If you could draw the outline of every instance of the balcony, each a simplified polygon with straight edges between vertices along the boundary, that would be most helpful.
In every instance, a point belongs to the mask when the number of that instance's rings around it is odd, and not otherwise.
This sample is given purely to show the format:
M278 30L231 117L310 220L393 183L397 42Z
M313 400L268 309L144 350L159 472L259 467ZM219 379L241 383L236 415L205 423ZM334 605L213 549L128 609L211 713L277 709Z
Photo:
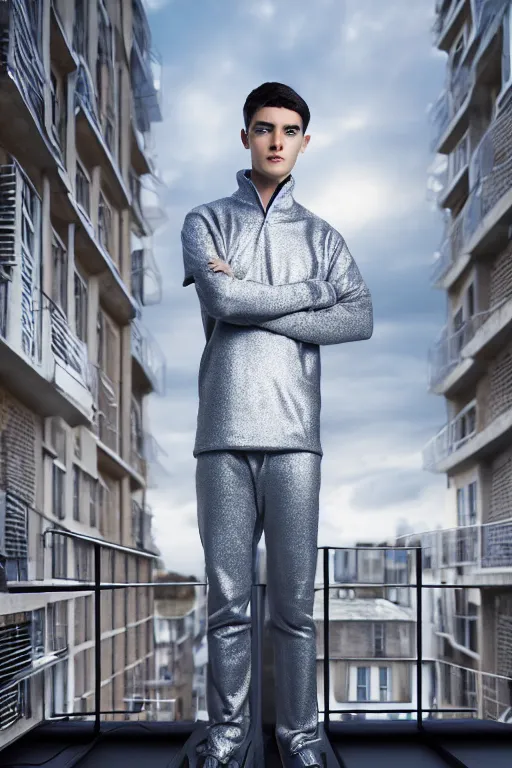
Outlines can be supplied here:
M469 0L437 0L436 5L436 11L437 15L432 28L433 40L435 46L444 51L448 51L452 45L461 26L463 20L468 11Z
M44 114L44 97L46 79L41 52L41 28L40 9L27 0L13 0L0 3L0 113L10 115L8 120L2 120L0 133L2 144L8 152L21 159L25 166L39 170L56 169L58 165L58 154L46 134Z
M472 326L468 340L462 352L462 356L467 359L472 358L476 360L494 355L501 349L508 339L512 325L512 299L504 299L494 306L487 310L477 314L467 322Z
M149 551L153 547L152 530L152 521L153 515L150 508L147 504L141 504L132 499L132 528L134 541L137 548Z
M82 59L79 66L75 90L76 130L76 143L79 153L89 167L100 165L102 170L102 178L115 205L119 208L126 208L129 204L129 193L117 163L111 151L103 134L99 119L95 92L91 77L86 64Z
M22 330L20 338L12 332L0 338L0 372L4 381L20 399L41 416L61 416L72 426L84 425L90 426L93 420L95 383L95 373L87 358L87 347L73 334L62 311L44 294L34 297L31 307L25 318L25 326Z
M448 285L454 282L468 264L471 258L464 246L463 227L465 206L454 221L446 216L445 226L445 230L439 250L435 255L430 280L432 287L447 289Z
M151 49L151 35L144 8L141 0L133 0L133 38L130 65L132 87L137 129L144 133L148 132L152 122L162 121L161 96L161 60L157 53Z
M456 332L449 334L445 325L439 339L429 351L428 359L429 367L428 379L430 392L450 396L477 380L478 372L477 367L472 359L464 354L465 347L473 337L476 331L476 316L465 322Z
M449 84L434 104L430 113L431 131L431 151L447 154L453 150L468 129L468 109L474 82L474 76L470 66L462 64L452 76Z
M87 266L91 274L100 276L99 287L102 304L109 313L122 324L127 324L135 317L138 306L131 295L129 287L124 283L117 265L111 256L105 244L105 237L101 234L105 231L105 227L100 227L100 221L104 221L98 211L98 232L95 232L88 210L80 205L76 205L75 210L79 221L79 225L76 230L75 243L75 251Z
M130 170L131 212L143 236L147 236L153 233L167 221L167 215L162 204L163 186L161 182L155 175L147 174L141 178L135 174L133 170Z
M503 521L469 525L405 535L396 539L406 546L421 545L423 552L424 569L435 571L445 569L464 568L464 573L460 578L460 584L464 584L464 576L470 583L478 583L483 587L487 583L496 586L500 583L507 584L512 583L512 519ZM488 572L499 569L509 569L508 573L493 574L490 581L487 576Z
M152 248L148 247L141 248L132 250L131 259L132 264L131 277L131 287L133 296L140 306L151 306L160 303L162 298L162 279L161 274L153 254Z
M476 424L477 420L477 403L476 398L462 409L460 413L450 421L428 442L423 451L423 468L428 471L447 472L446 466L452 468L457 465L458 453L465 445L473 440L477 434ZM449 458L453 459L448 464Z
M52 558L57 554L53 543L63 535L70 543L82 546L94 556L71 583L48 584L42 581L8 586L9 597L48 594L70 596L92 593L95 601L92 622L75 620L79 632L92 633L94 657L84 677L83 665L75 666L75 675L67 679L65 666L77 656L75 647L53 661L54 671L26 664L22 671L12 671L1 683L0 698L11 697L18 730L13 734L13 722L3 730L2 764L8 765L18 763L36 764L44 757L49 768L77 765L94 766L121 761L131 764L162 765L162 761L171 768L189 765L186 755L205 734L205 721L194 720L193 714L178 722L153 722L162 719L155 702L160 700L152 671L153 637L136 646L137 633L130 635L134 642L125 658L108 643L113 630L121 637L137 628L134 616L150 615L155 587L185 585L181 582L156 582L149 580L151 555L71 532L49 529L44 534L52 539ZM329 665L320 658L319 731L326 754L326 768L375 765L408 766L415 760L427 766L506 766L510 761L512 727L498 720L511 702L506 678L472 671L472 694L452 690L453 706L431 708L433 693L429 686L431 660L423 654L422 595L425 588L451 588L445 584L426 585L422 580L422 550L416 547L409 560L416 577L409 587L415 598L416 657L409 659L415 687L413 706L400 708L412 722L372 721L340 721L354 713L351 705L333 712L330 695L334 686ZM248 767L280 766L274 736L274 715L265 708L263 693L268 684L268 695L273 696L273 687L265 676L261 653L264 642L266 583L253 585L251 604L253 670L250 694L256 739ZM325 576L317 589L323 597L323 657L330 660L330 589L334 588L330 572L331 548L323 547L319 565ZM373 714L389 714L390 706L384 701L372 703ZM138 580L128 564L147 562ZM489 723L475 717L478 708L495 720ZM124 623L123 604L131 606L128 623ZM144 595L127 603L123 596ZM48 623L57 634L59 625L55 620ZM454 665L447 665L450 672L461 671ZM372 584L342 585L372 588ZM44 684L46 694L38 700ZM133 612L138 601L140 614ZM168 706L169 716L177 710ZM401 714L396 707L390 714ZM359 708L359 718L366 713Z
M477 256L492 255L505 247L509 240L510 214L512 210L512 148L509 140L510 122L512 115L512 104L494 120L480 142L471 159L469 174L470 196L464 210L463 225L463 237L467 252Z
M135 389L143 394L154 392L164 394L166 383L166 362L163 353L147 328L138 320L134 320L131 325L132 375Z

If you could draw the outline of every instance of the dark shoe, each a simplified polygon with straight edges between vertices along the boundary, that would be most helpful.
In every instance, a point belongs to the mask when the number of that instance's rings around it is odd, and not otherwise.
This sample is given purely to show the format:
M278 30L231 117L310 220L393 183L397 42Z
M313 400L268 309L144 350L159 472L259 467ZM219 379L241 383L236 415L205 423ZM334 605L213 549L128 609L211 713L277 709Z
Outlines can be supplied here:
M324 762L322 759L320 747L322 741L321 737L313 740L309 740L302 743L290 753L287 753L277 738L276 740L283 768L324 768Z

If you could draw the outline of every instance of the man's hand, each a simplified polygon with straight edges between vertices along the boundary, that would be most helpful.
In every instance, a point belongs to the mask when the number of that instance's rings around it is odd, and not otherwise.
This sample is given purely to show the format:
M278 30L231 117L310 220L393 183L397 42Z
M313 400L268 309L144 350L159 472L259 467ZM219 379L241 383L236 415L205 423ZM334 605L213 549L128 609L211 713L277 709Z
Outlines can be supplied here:
M233 272L231 268L227 263L222 260L218 258L213 258L213 257L209 260L208 264L211 269L216 272L222 271L229 276L233 276Z

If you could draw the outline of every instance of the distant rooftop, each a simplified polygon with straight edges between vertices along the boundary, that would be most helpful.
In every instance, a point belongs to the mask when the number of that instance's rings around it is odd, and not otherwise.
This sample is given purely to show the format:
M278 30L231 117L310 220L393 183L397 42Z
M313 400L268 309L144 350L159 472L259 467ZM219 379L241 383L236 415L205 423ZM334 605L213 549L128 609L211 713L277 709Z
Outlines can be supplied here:
M329 602L329 617L330 621L336 620L351 621L416 621L416 613L414 609L398 605L388 600L381 598L352 598L331 598ZM323 620L323 592L317 592L315 596L314 615L314 620Z

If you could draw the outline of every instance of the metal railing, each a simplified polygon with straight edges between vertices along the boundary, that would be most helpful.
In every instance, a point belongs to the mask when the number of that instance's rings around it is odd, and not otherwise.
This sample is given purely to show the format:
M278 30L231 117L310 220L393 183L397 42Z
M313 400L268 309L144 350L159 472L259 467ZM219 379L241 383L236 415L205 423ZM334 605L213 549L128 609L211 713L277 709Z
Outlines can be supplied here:
M146 374L152 385L154 391L160 394L164 392L165 388L166 370L166 362L165 357L159 346L154 338L147 328L138 320L133 320L131 324L131 345L132 353Z
M371 547L372 551L408 550L414 552L413 567L414 581L404 586L414 591L416 608L416 659L408 660L416 665L416 706L390 709L385 706L374 706L370 709L331 708L329 698L331 688L330 661L330 590L340 588L340 584L333 584L330 579L330 553L337 550L361 550L361 547L319 547L323 554L323 586L315 589L323 591L324 695L324 706L318 711L324 715L324 723L326 731L330 729L331 715L339 713L409 713L415 716L418 730L423 730L424 714L459 713L474 715L477 710L476 706L457 706L444 708L423 706L423 639L422 635L423 589L452 589L453 585L423 583L423 553L421 547ZM102 714L128 714L129 710L106 710L101 708L102 661L101 652L101 611L102 594L120 589L171 586L185 587L194 586L207 586L207 582L102 582L102 549L136 555L140 558L154 558L155 555L100 540L82 534L51 528L44 531L43 540L46 547L46 536L62 536L92 545L94 555L94 577L92 583L76 582L65 584L32 584L24 585L8 584L9 593L26 594L92 591L94 595L94 607L95 625L94 630L95 650L94 673L94 708L91 712L80 706L80 711L64 712L52 712L51 718L93 716L94 720L94 734L99 734ZM23 679L37 674L38 670L32 669L0 686L0 696ZM381 587L381 583L357 583L342 585L359 589ZM255 666L255 685L261 674L261 669ZM387 583L386 587L404 587L403 581L397 584ZM266 583L252 585L260 591L266 588ZM479 585L466 585L466 587L476 587Z
M512 519L507 520L485 523L477 523L470 525L444 529L426 531L400 536L396 539L410 545L415 541L420 541L423 552L424 569L435 570L465 566L474 566L480 569L505 567L512 568Z
M34 24L27 7L29 0L11 0L2 4L6 8L0 17L0 69L11 73L27 104L33 113L42 132L44 130L44 90L46 78L37 40L38 30L33 28Z
M477 435L477 424L478 404L476 398L461 410L454 419L450 420L427 444L423 450L423 468L429 471L435 471L438 464L460 449Z

